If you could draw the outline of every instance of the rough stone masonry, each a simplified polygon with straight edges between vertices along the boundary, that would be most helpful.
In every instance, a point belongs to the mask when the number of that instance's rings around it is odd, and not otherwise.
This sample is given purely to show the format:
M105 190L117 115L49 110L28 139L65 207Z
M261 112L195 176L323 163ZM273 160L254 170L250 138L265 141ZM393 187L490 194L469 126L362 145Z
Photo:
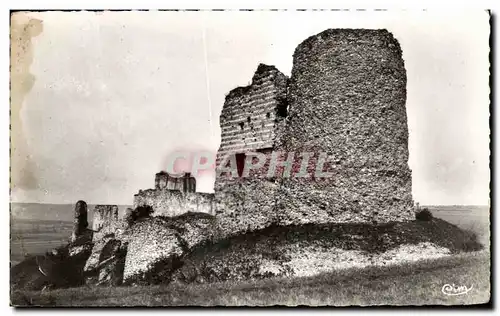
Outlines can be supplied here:
M172 175L162 171L155 175L155 189L140 190L134 197L134 208L147 205L151 207L154 211L153 216L174 216L189 212L202 212L212 214L213 194L207 193L196 192L196 180L189 172L181 175Z
M271 151L309 152L314 154L310 160L309 169L315 169L320 152L327 154L330 161L324 166L333 176L329 178L280 178L263 180L251 174L247 179L227 180L223 175L216 180L215 193L218 215L231 217L236 226L248 225L257 228L273 223L282 225L312 223L343 222L383 222L413 220L411 185L411 172L408 165L408 133L405 103L406 99L406 75L401 49L397 40L386 30L346 29L330 29L307 39L296 48L291 77L286 84L276 85L269 81L270 99L280 101L272 103L253 101L260 85L259 76L266 77L264 69L258 69L250 86L233 91L227 96L221 116L222 141L218 156L230 150L241 155L250 150L259 150L269 155ZM254 116L261 111L281 114L285 118L281 124L246 125L255 122ZM248 142L249 133L254 133L262 138ZM273 67L265 66L273 69L276 77L287 78ZM297 170L301 162L296 156L293 170ZM272 105L269 109L262 110L262 103ZM284 92L286 101L281 100ZM313 175L315 170L307 170Z
M333 160L330 169L334 176L326 179L309 179L292 178L283 180L281 207L288 210L286 221L291 223L332 221L341 222L385 222L410 220L414 218L411 190L411 172L408 165L408 132L406 110L406 73L399 43L388 30L346 29L330 29L307 39L296 48L288 94L289 114L284 139L286 151L326 152Z
M224 158L234 157L238 168L238 174L241 175L245 156L248 152L258 152L264 154L269 160L274 149L279 148L281 140L279 136L284 125L286 114L286 99L287 77L273 66L259 64L250 85L233 89L226 97L220 118L220 122L222 133L221 145L217 154L217 167L232 163ZM275 199L280 183L278 179L265 177L268 165L251 173L246 177L231 177L226 173L217 176L214 187L216 214L224 230L229 233L264 228L274 221Z
M80 237L86 233L88 226L88 214L87 205L85 201L79 200L75 205L74 215L73 228L72 234L70 238L71 241L74 242Z

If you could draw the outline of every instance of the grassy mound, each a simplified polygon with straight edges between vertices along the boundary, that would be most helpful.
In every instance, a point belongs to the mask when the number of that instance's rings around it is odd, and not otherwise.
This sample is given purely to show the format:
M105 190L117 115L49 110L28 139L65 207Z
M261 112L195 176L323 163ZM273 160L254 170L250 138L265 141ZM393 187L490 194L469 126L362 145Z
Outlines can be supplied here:
M367 264L375 264L379 261L397 263L403 261L408 254L414 259L438 257L444 254L475 251L482 248L475 234L437 218L424 221L401 222L378 224L311 224L295 226L275 226L222 239L218 235L216 219L206 214L188 213L172 218L141 218L131 228L128 237L136 247L127 251L128 268L133 267L134 259L138 262L155 251L145 251L145 246L153 244L162 249L163 245L171 247L171 240L161 236L154 229L148 233L142 227L158 222L161 227L171 232L179 244L175 253L166 253L164 257L151 259L151 266L145 272L148 276L143 284L168 283L172 281L190 282L215 282L231 280L245 280L289 276L311 275L319 272L354 266L360 267ZM11 269L11 279L12 289L37 290L44 288L59 288L79 286L85 283L83 268L92 250L92 244L89 239L81 244L72 244L59 248L56 254L49 253L44 256L31 257ZM139 231L134 236L134 228ZM40 273L40 265L45 272Z
M303 249L312 249L312 254L325 253L331 253L339 250L376 256L397 248L403 245L419 245L425 243L448 249L450 253L466 252L480 250L482 247L474 233L465 231L454 225L440 219L434 218L429 221L417 221L380 224L338 224L289 226L285 227L276 226L235 236L214 243L204 244L197 247L182 260L186 263L174 275L173 279L185 282L213 282L231 280L258 279L276 276L293 276L289 263L301 256L306 260L311 260L311 253L304 253ZM338 255L338 260L357 260L342 257ZM331 259L324 256L318 261Z

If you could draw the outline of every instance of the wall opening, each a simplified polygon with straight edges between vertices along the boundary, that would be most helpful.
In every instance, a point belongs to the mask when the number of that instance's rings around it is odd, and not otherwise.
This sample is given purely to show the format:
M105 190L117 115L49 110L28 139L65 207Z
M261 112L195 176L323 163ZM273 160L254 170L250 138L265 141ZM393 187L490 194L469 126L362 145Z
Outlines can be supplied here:
M241 177L242 177L243 170L245 161L245 153L237 153L236 156L236 160L238 176Z
M240 122L239 125L242 131L244 128L244 122Z
M286 100L287 99L280 99L278 100L277 111L277 116L284 118L288 115L288 104Z

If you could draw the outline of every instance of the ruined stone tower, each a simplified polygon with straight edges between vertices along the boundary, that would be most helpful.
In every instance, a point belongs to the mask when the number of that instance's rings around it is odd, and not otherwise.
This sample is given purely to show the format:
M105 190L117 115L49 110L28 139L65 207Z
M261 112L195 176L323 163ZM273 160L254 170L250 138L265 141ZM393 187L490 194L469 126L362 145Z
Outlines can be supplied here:
M387 30L331 29L306 39L295 50L292 74L289 80L274 67L259 65L250 86L233 89L226 97L220 118L222 139L217 158L218 169L224 166L223 155L235 153L239 172L246 153L256 151L271 157L272 152L295 153L292 171L298 171L302 162L299 154L305 152L312 154L307 167L308 178L282 177L278 171L276 178L268 178L262 175L267 171L268 164L258 172L250 173L249 177L228 179L224 173L218 176L215 183L216 212L238 229L257 229L273 224L287 225L291 224L341 222L382 222L413 220L411 186L411 172L408 165L408 133L406 111L406 74L399 43ZM315 172L320 155L326 155L327 159L323 171L330 172L332 177L318 179Z
M220 124L222 132L221 144L217 154L217 164L218 168L231 163L227 158L234 157L237 166L238 176L230 178L226 172L216 179L215 186L215 201L217 213L225 215L232 219L231 225L236 225L238 229L254 229L266 226L272 216L274 205L274 197L279 187L278 179L266 178L267 164L257 172L252 171L248 177L241 178L245 156L252 151L264 154L268 159L281 142L280 134L283 127L287 109L286 102L287 77L274 67L260 64L257 68L250 85L233 89L226 97L220 118Z
M330 29L309 38L300 44L295 51L288 96L289 108L288 122L284 139L286 151L298 152L305 151L317 153L326 152L330 158L330 170L333 174L331 178L317 180L296 178L284 179L280 209L287 210L286 223L323 222L379 222L400 221L413 219L411 185L411 172L408 165L408 132L406 110L406 73L399 43L388 30L346 29Z
M87 214L88 216L87 206L86 202L85 202L81 200L75 204L74 215L74 220L73 231L71 237L71 241L73 242L77 240L80 236L84 235L87 229L88 225L88 221Z

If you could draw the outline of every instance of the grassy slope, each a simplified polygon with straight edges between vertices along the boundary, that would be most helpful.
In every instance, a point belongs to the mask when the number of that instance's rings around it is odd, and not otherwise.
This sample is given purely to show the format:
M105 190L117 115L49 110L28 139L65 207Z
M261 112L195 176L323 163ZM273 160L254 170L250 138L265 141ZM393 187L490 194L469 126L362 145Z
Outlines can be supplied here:
M447 258L389 267L373 267L362 269L352 269L334 272L306 278L282 279L272 279L249 282L231 282L207 284L192 284L188 285L174 284L166 286L126 287L105 288L101 287L86 287L40 292L13 293L11 297L13 305L76 306L173 306L177 305L206 306L222 305L227 306L292 305L334 305L338 306L349 305L380 305L475 304L488 302L490 298L490 261L488 251L476 253L463 254ZM447 284L474 286L468 294L456 296L446 296L441 291L442 285Z
M468 304L488 302L490 289L489 280L489 253L483 251L481 255L463 254L450 258L404 265L399 267L384 268L354 269L307 278L263 280L252 282L232 282L207 284L105 288L87 287L40 292L22 292L12 293L11 300L14 305L60 305L100 306L203 305L332 305L415 304ZM444 212L436 211L434 215L478 234L485 245L489 248L489 212L476 213L452 212ZM446 296L441 293L441 287L446 283L459 285L474 286L473 290L466 295L460 296Z

